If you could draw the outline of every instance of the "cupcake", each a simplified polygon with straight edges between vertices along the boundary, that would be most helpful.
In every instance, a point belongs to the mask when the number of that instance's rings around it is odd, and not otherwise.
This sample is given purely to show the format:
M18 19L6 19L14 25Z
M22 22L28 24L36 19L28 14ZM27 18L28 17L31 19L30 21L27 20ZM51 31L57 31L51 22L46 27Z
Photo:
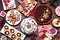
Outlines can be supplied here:
M52 23L54 27L60 27L60 19L57 18L53 20Z

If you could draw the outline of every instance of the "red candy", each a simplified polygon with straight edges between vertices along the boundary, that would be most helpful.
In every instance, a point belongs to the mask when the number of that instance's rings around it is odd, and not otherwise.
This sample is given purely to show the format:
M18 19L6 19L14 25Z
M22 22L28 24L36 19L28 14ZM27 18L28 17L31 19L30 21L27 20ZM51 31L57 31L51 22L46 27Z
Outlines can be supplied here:
M33 16L34 15L34 11L33 9L30 13L30 16Z
M1 10L1 15L3 18L6 14L6 12L2 11Z

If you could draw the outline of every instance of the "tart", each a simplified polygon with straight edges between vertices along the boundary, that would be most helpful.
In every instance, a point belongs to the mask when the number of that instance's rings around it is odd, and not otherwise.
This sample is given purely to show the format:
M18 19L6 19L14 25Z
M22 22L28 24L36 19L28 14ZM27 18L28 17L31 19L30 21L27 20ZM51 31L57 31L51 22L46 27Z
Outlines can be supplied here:
M12 39L15 39L16 37L13 33L11 36Z
M5 35L9 35L9 31L5 31Z
M54 12L52 7L46 4L41 4L39 5L35 8L34 17L37 23L40 24L47 24L51 22L54 16Z
M5 29L9 29L7 25L4 26Z
M54 27L60 27L60 19L58 18L57 18L53 20L52 23Z
M14 33L15 30L14 29L10 29L10 32L13 33Z

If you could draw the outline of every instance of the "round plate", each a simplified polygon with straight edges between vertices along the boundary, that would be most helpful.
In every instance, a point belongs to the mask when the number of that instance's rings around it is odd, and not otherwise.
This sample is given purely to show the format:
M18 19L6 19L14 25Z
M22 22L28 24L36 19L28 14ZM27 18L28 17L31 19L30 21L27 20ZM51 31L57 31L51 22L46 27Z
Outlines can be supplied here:
M30 18L28 18L24 19L21 23L21 30L26 34L30 34L36 31L37 29L37 24L34 19Z
M7 12L6 17L6 21L11 25L16 25L20 23L21 19L21 13L19 11L15 10L11 10Z
M47 24L51 22L54 16L54 13L53 8L46 4L41 4L39 5L35 8L35 12L34 17L38 24Z
M60 16L60 6L58 6L55 10L56 15L59 16Z

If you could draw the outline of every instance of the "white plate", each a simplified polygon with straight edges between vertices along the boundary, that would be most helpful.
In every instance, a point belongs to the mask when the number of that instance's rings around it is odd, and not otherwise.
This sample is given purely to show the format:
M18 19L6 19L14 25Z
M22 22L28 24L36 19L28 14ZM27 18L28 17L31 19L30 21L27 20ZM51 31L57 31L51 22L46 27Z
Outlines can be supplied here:
M59 16L60 16L60 6L58 6L55 10L56 15Z
M9 29L8 30L10 34L9 35L5 35L4 30L5 32L6 29L3 27L1 31L2 34L3 32L4 35L9 37L10 39L11 37L12 36L10 35L15 34L15 36L17 37L13 40L17 40L17 38L21 38L21 40L25 40L23 39L27 36L21 32L22 31L19 31L13 27L6 23L4 24L7 25ZM16 34L19 33L21 34L21 37L18 37ZM14 31L14 33L11 33L10 30L11 29L15 30Z
M34 19L30 18L28 18L24 19L21 23L21 29L24 33L29 34L30 34L36 31L37 29L37 24ZM32 23L32 21L33 21L33 22ZM31 26L28 26L29 25Z
M4 4L3 0L2 1L3 6L4 10L6 10L16 8L15 0L10 0L9 4L8 2L8 8L5 6L5 2ZM14 6L14 7L11 6L15 5ZM13 7L11 8L9 8L9 7Z
M22 16L21 18L21 13L19 11L15 10L13 10L15 14L17 11L19 15L20 13L20 20L18 21L15 22L17 23L13 24L15 25L19 24L21 20ZM8 21L8 16L11 14L9 10L6 15L6 20L11 26L12 24L13 26L12 22Z

